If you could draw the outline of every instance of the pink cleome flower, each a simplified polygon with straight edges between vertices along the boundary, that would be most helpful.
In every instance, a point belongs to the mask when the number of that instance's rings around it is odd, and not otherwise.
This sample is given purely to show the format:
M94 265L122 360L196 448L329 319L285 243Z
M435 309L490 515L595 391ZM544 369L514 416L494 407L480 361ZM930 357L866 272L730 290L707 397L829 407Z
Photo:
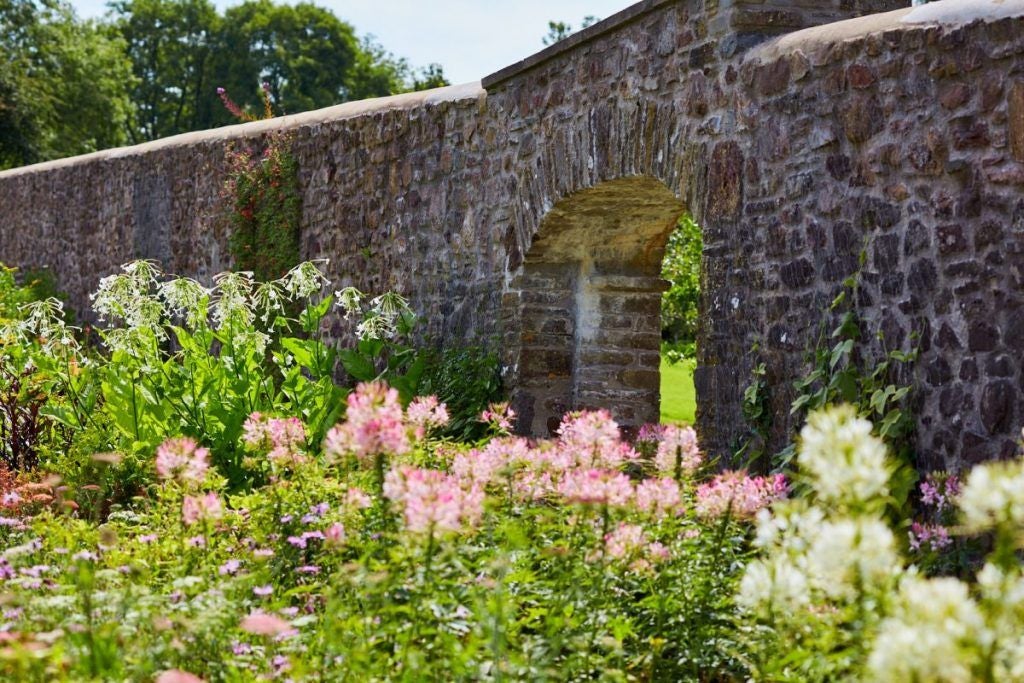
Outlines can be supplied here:
M332 547L339 547L345 544L346 540L346 531L344 525L339 522L331 524L324 533L326 544Z
M209 450L199 447L196 441L189 437L167 439L156 451L156 469L159 477L166 480L174 480L184 483L197 483L202 481L208 469Z
M621 466L624 462L636 459L638 455L630 446L621 441L619 427L607 410L570 413L565 416L558 430L558 445L578 466L586 468L592 467L613 469Z
M291 625L286 621L275 616L262 612L253 612L242 620L239 627L242 630L253 635L270 636L276 636L291 630Z
M401 455L407 453L411 448L397 391L377 382L360 384L347 398L348 411L345 422L334 427L327 433L324 445L325 454L337 458L351 454L362 460L368 460L378 455Z
M683 509L679 484L674 479L668 478L644 480L637 485L635 497L635 504L639 510L650 513L659 518L681 514Z
M658 446L654 461L657 470L664 475L675 476L678 469L679 474L691 475L700 467L703 459L699 451L696 432L690 427L681 427L673 425L668 425L664 428L661 440Z
M421 439L430 431L447 425L450 418L446 405L439 402L437 396L428 396L415 398L409 405L406 411L407 420L414 428L417 438Z
M634 494L633 484L625 474L619 472L595 469L572 469L565 474L558 486L558 492L567 502L588 505L607 505L617 507L626 507L631 501Z
M465 490L457 478L439 471L404 466L390 471L385 477L384 494L388 499L403 506L403 516L406 529L413 533L458 532L468 526L475 526L482 516L484 495L483 490L477 487Z
M481 450L473 450L457 453L452 460L450 469L453 474L464 481L480 486L486 486L499 475L502 470L520 467L531 463L533 455L529 443L523 438L501 437L492 440Z
M162 672L155 678L154 683L203 683L203 679L193 674L177 669L167 670Z
M221 500L217 494L211 492L201 496L186 495L183 500L182 507L182 520L187 525L191 525L203 520L217 520L223 516L223 509Z
M744 471L723 472L710 482L700 486L697 491L696 511L699 517L706 519L719 518L728 512L734 519L752 519L758 511L787 496L788 486L784 475L749 477Z
M298 418L267 418L258 412L253 412L243 425L243 441L250 449L266 451L270 459L281 464L296 464L304 461L303 452L307 439L307 434L303 423Z
M634 571L645 571L652 568L652 564L670 559L670 550L662 544L657 542L650 542L646 533L641 526L622 522L619 526L604 537L604 550L607 557L617 560L629 562L630 569Z
M490 404L487 409L482 412L480 418L481 422L488 423L495 429L500 432L507 433L511 433L514 425L516 414L507 402Z

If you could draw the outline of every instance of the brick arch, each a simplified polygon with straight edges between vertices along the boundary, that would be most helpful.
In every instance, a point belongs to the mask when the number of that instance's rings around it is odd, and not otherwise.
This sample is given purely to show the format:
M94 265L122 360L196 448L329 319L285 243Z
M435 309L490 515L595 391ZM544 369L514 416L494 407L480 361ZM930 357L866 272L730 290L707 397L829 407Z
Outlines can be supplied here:
M543 434L553 431L566 411L587 408L608 408L625 427L659 421L660 298L667 285L659 276L666 242L686 207L662 181L648 176L635 176L606 181L561 199L544 215L519 268L511 275L506 298L506 319L516 321L506 339L506 364L514 375L513 403L520 417L519 428L526 433Z

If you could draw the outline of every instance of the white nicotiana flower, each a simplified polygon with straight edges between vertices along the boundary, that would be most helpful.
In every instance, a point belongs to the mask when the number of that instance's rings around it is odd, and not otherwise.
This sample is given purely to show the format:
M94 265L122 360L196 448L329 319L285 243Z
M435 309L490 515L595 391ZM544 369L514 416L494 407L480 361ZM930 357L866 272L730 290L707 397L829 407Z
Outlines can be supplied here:
M354 315L361 313L361 307L362 301L365 297L364 294L354 287L347 287L334 293L337 301L336 305L342 308L345 312L345 318L349 319Z
M740 606L751 611L776 610L791 612L804 608L811 602L807 577L794 564L784 557L777 556L769 560L755 560L748 565L741 580L737 601Z
M862 503L886 494L890 474L884 444L872 434L872 423L858 417L853 407L844 405L830 408L812 413L802 431L798 462L802 470L810 475L816 494L825 501L840 503Z
M156 261L148 260L138 260L127 263L121 266L123 272L143 287L148 288L155 284L162 274L162 270Z
M162 283L158 287L158 293L165 303L168 314L173 315L184 316L190 326L194 327L205 321L206 313L206 304L210 295L210 291L195 280L188 278L176 278Z
M284 305L286 301L286 293L279 282L273 281L257 284L252 296L252 305L259 318L264 324L268 323L271 317L284 311Z
M372 340L389 338L395 335L395 329L392 322L381 315L374 312L369 312L357 326L356 332L360 339L368 339Z
M4 329L0 336L7 336L8 333L18 339L32 338L43 341L43 351L52 356L59 352L77 352L79 345L72 332L79 329L65 325L63 303L55 298L51 297L44 300L27 303L19 307L23 315L22 321L13 323Z
M953 578L924 579L909 576L900 585L898 607L893 615L883 620L868 659L868 669L872 680L883 682L922 681L942 681L952 683L968 683L974 679L973 671L978 655L976 645L989 639L980 609L970 597L966 585Z
M283 287L292 297L301 298L306 298L321 291L324 286L328 286L330 282L323 273L322 267L326 267L328 260L320 260L303 262L291 269L280 281Z
M254 285L252 272L244 271L226 272L214 276L214 299L212 316L219 329L228 326L250 327L255 318L250 299Z
M1011 462L986 463L975 466L969 474L961 492L958 502L966 529L972 532L983 532L1000 525L1011 524L1019 527L1024 526L1024 461L1019 460Z

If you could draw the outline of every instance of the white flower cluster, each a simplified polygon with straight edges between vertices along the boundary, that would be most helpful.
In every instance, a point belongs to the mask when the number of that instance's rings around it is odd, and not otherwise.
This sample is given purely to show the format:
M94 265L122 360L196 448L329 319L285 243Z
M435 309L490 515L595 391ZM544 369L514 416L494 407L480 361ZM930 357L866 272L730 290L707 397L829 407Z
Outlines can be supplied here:
M856 505L885 495L890 475L885 446L872 432L872 423L858 417L852 406L843 405L812 413L802 431L798 463L802 471L810 476L815 492L823 502Z
M883 521L869 516L828 519L822 510L814 507L802 509L797 505L782 507L775 515L765 510L759 515L756 545L766 552L766 557L751 562L741 582L738 603L752 612L792 612L811 603L822 604L831 601L845 602L857 599L862 589L887 586L900 575L902 567L893 532Z
M153 292L162 273L158 265L150 261L140 260L123 265L122 272L102 278L96 292L91 295L93 306L101 321L122 322L125 327L108 329L103 336L108 347L115 351L138 352L166 339L166 333L161 323L164 311L163 303Z
M971 664L978 660L979 641L986 633L985 623L977 604L971 599L966 585L953 578L924 579L909 575L900 585L897 606L892 616L883 620L868 660L868 666L872 679L881 682L924 681L942 681L952 683L976 681Z
M812 413L802 433L797 461L814 489L817 508L797 500L777 508L774 514L766 510L759 514L755 544L764 552L764 557L750 564L741 582L738 603L753 613L791 613L799 617L798 607L848 602L860 599L865 592L884 590L900 577L902 564L891 528L876 515L866 512L879 507L870 505L886 493L889 471L885 447L872 433L871 423L858 417L851 406L839 406Z
M1011 462L1000 462L980 464L972 469L962 489L958 502L963 518L965 529L972 532L983 532L1001 526L1024 527L1024 459Z
M413 318L414 314L407 300L396 292L387 292L369 300L369 305L365 310L362 303L367 300L368 296L354 287L348 287L335 293L338 307L344 311L346 320L357 316L361 318L355 331L361 340L391 339L397 335L399 321Z
M13 321L0 332L0 338L9 336L22 341L37 340L42 344L43 351L52 357L76 357L80 347L74 335L78 328L66 325L63 302L55 298L51 297L46 299L28 303L19 307L24 317L19 321Z
M270 339L268 332L278 317L287 314L287 303L312 297L324 291L331 284L324 272L328 260L317 260L300 263L278 280L256 283L252 273L244 271L221 273L213 277L214 287L209 289L193 279L178 278L162 281L162 273L156 262L136 261L122 266L122 272L103 278L98 289L91 297L94 309L102 319L121 324L103 331L104 342L113 350L122 350L145 356L167 338L167 330L174 318L183 319L192 330L208 325L227 335L234 346L251 345L264 351ZM400 322L412 320L414 316L407 300L393 291L370 299L356 288L350 287L337 292L337 305L344 310L346 317L360 316L357 332L361 339L391 339L398 333ZM72 339L72 335L57 335L61 339ZM41 313L32 320L43 318Z

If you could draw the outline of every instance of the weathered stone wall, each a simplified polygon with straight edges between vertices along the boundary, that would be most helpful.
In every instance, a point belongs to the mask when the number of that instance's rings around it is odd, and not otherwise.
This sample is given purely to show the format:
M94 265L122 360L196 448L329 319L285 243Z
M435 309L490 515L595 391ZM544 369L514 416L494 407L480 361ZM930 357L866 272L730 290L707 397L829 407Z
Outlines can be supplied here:
M704 229L704 310L698 374L698 426L706 448L724 453L744 431L739 401L755 362L768 364L779 440L787 425L791 380L804 371L804 352L816 339L823 309L867 249L858 308L890 348L919 339L920 443L924 466L953 465L1006 453L1024 417L1020 395L1024 315L1021 278L1024 219L1024 1L952 0L791 33L787 31L905 4L900 0L647 0L565 41L474 85L366 102L0 173L0 260L23 266L51 266L80 307L99 278L134 256L160 258L171 271L206 276L229 265L219 224L224 147L282 126L293 132L304 197L303 250L306 257L329 257L335 281L373 291L395 287L409 294L434 338L451 341L479 334L501 349L524 428L545 433L566 408L608 406L628 425L657 415L658 269L671 226L686 210ZM348 333L339 319L334 334Z

